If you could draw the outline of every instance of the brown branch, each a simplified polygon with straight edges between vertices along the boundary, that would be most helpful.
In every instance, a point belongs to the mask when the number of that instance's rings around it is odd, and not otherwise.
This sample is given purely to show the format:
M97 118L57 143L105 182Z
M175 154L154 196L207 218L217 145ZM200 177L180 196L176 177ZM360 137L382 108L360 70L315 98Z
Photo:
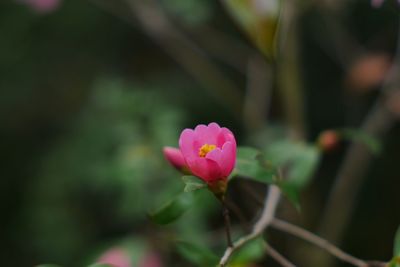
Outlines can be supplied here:
M276 208L279 202L280 196L280 192L279 188L274 185L270 185L269 191L265 200L265 205L261 215L259 219L255 224L251 233L241 238L234 243L232 247L227 248L219 263L221 267L226 266L232 254L248 242L261 235L263 232L269 225L273 219L275 214Z
M262 56L257 54L249 58L247 73L247 79L246 92L243 111L243 120L247 130L251 133L261 129L266 126L266 117L270 106L272 91L272 68L265 60Z
M299 53L299 42L300 35L298 30L299 26L298 20L299 16L298 9L298 1L283 1L282 13L281 15L279 43L280 45L278 53L276 65L277 75L277 81L279 88L279 92L282 98L282 104L286 121L288 125L291 137L297 140L303 140L306 135L306 125L304 111L303 89L300 74L301 65Z
M202 25L190 34L197 43L208 52L211 56L228 65L242 74L246 74L246 67L249 55L256 54L255 50L242 42L237 38L230 36L226 33L218 30L214 27Z
M239 219L241 226L244 231L248 231L249 229L247 222L247 220L245 216L239 207L233 201L229 201L229 199L225 199L225 203L229 210L232 211L235 216Z
M179 64L206 89L211 95L220 100L234 114L240 114L242 107L242 98L240 90L233 81L227 78L221 70L207 58L199 47L174 26L158 5L154 0L143 1L139 0L126 0L133 14L137 18L145 33L149 36L169 55Z
M296 267L295 265L288 260L282 255L267 243L265 241L264 243L266 252L278 263L282 266L285 267Z
M340 241L346 226L354 209L359 189L364 180L369 166L373 158L373 156L363 144L353 142L346 155L340 168L331 191L320 226L320 234L336 243ZM400 83L398 73L400 62L400 23L399 28L397 49L394 62L382 87L383 95L378 99L366 118L361 127L362 131L378 139L380 139L391 129L398 119L395 114L390 111L387 106L387 99L392 94L400 91Z
M298 237L311 243L318 247L319 247L327 251L331 254L345 262L349 263L355 266L364 267L368 266L366 262L355 257L343 251L332 244L326 240L304 229L281 220L275 218L271 223L271 227L293 235Z
M233 244L231 234L231 226L230 219L229 210L226 203L225 198L226 197L222 197L221 201L222 207L222 212L224 219L225 227L227 242L227 246L229 247L233 247Z

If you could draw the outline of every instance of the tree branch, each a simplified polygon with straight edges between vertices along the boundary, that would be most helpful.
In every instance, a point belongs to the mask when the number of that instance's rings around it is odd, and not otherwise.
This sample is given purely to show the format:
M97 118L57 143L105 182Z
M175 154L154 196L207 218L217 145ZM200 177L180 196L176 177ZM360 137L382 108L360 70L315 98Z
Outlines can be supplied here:
M321 234L334 242L339 242L352 213L360 186L362 184L367 171L367 166L369 166L373 156L363 144L355 142L351 144L335 180L334 185L331 191L319 229ZM382 87L383 94L379 97L364 121L361 127L362 131L380 140L393 126L398 118L387 106L387 99L391 97L395 92L400 92L400 83L398 75L398 71L400 67L400 23L399 28L397 45L397 49L394 62L388 74Z
M163 11L154 0L143 1L139 0L125 0L131 10L133 15L137 18L145 33L150 37L169 55L178 63L194 78L209 91L210 94L216 98L223 99L222 103L234 114L240 114L242 109L242 99L241 90L236 86L234 82L227 78L220 68L211 62L204 54L197 44L191 40L175 27Z
M234 243L232 247L227 248L219 263L221 267L226 266L232 254L248 242L261 235L265 229L269 226L274 217L277 205L278 205L280 197L280 191L278 187L274 185L271 185L268 193L265 200L265 205L259 220L255 224L251 233L241 238Z
M274 218L270 225L274 228L290 234L309 242L309 243L313 244L318 247L325 250L334 256L343 261L358 267L367 267L380 266L384 266L388 263L376 261L365 261L357 258L345 252L339 248L335 246L328 241L304 229L297 226L281 220Z
M268 244L269 243L264 242L266 252L277 262L282 266L285 267L296 267L295 265L288 260L272 247Z
M320 237L306 230L299 227L286 222L282 221L278 219L274 219L271 224L271 227L288 233L298 237L311 243L327 251L338 258L355 266L363 267L366 266L366 262L356 258L346 253Z

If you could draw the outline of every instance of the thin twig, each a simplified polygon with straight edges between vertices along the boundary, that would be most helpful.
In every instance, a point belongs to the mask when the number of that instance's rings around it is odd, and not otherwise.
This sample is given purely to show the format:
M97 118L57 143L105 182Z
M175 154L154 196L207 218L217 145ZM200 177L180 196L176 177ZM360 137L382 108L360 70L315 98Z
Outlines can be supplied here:
M295 265L288 260L282 255L267 243L265 241L264 243L266 252L278 263L282 266L285 267L296 267Z
M237 38L235 38L224 32L212 27L206 25L202 25L202 26L195 29L195 31L191 31L191 35L196 43L197 43L208 52L211 56L228 65L242 74L246 74L246 65L249 55L255 54L254 48L251 47L242 42Z
M153 0L142 1L140 0L125 0L133 14L137 19L141 25L145 33L155 41L158 45L190 74L194 78L213 96L219 99L223 99L222 103L235 115L241 112L242 108L242 100L241 91L232 80L228 79L219 67L206 57L201 48L178 29L174 25L159 7L157 1Z
M271 223L271 227L293 235L304 240L309 242L320 248L325 250L334 256L343 261L358 267L385 266L386 263L377 261L365 261L355 257L345 252L339 248L335 246L328 241L304 229L297 226L281 220L274 218Z
M229 247L233 247L233 244L231 234L231 226L230 219L229 210L226 203L225 198L226 197L222 197L221 200L222 208L222 212L224 219L225 227L227 242L227 246Z
M277 81L282 100L282 104L286 121L289 128L289 133L291 137L297 140L301 140L305 139L306 133L305 111L304 104L304 98L300 71L301 67L299 48L300 39L298 17L299 19L298 2L294 1L283 1L282 12L280 22L281 26L279 40L280 46L278 50L278 60L276 63Z
M219 263L221 267L226 266L232 254L241 247L248 242L261 235L265 229L269 226L274 217L277 205L278 205L281 193L278 187L274 185L271 185L265 201L265 205L259 220L255 224L251 233L241 238L234 243L232 247L227 248Z
M258 205L260 206L264 206L264 198L253 189L252 186L245 182L244 181L241 185L241 187L246 193L249 197L253 198L254 202Z
M137 22L123 3L124 2L119 2L104 0L87 0L92 4L96 6L96 7L109 14L119 19L133 28L138 29L139 29L139 26Z
M254 132L261 129L266 126L266 119L271 100L272 90L272 77L273 75L271 66L267 64L266 60L257 53L248 59L246 92L243 110L243 121L249 133Z
M249 229L246 217L245 216L241 210L237 205L237 204L232 201L225 199L225 203L229 210L239 219L241 226L244 231L248 231Z

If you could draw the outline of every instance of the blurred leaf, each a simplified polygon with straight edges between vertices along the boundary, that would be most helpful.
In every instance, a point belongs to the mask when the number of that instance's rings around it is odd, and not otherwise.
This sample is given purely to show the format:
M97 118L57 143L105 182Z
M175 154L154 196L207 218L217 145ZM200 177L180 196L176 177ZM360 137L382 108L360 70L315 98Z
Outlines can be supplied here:
M68 130L56 140L49 150L40 159L41 163L35 175L35 181L27 192L27 204L23 212L30 226L26 234L30 235L31 245L37 248L39 258L51 258L68 265L88 248L92 235L110 223L105 220L98 221L95 226L88 229L86 223L97 219L100 213L112 219L111 228L128 221L139 223L145 222L150 203L161 203L183 187L180 179L174 179L176 174L172 168L164 168L164 159L160 150L164 144L172 144L179 138L177 129L182 128L181 120L183 113L164 96L166 83L152 87L130 83L116 77L105 77L96 81L81 110L73 120L65 125ZM149 110L149 105L155 105Z
M284 196L288 198L292 203L295 207L297 211L300 211L301 210L300 201L300 191L297 187L293 185L289 182L282 180L277 183L278 186L281 190Z
M394 249L393 252L394 256L399 256L400 258L400 226L399 226L395 235L394 245Z
M161 2L168 12L172 14L177 17L185 23L189 25L197 26L199 24L207 22L211 18L213 14L215 1L204 0L200 1L196 0L184 0L186 1L178 0L162 0Z
M236 21L245 31L260 51L270 58L273 58L276 52L277 35L279 22L280 4L280 0L224 0L223 2L228 10Z
M265 160L261 152L256 149L248 147L239 147L237 151L237 156L236 165L234 170L232 176L238 175L242 177L252 179L260 182L267 183L273 183L276 177L277 173L275 168L269 162Z
M354 142L358 142L362 143L367 146L368 150L369 148L373 154L379 154L382 148L382 145L380 141L374 137L362 131L355 129L339 129L338 132L341 136L342 138L347 139Z
M184 241L180 241L176 244L178 252L186 259L197 266L204 267L208 267L215 266L218 264L219 260L218 256L213 253L212 251L205 247L195 244Z
M193 191L188 193L182 193L177 196L173 199L165 204L158 210L149 214L150 219L155 223L163 225L171 223L177 219L187 211L192 205L194 201Z
M269 145L266 150L266 155L268 159L272 161L274 165L279 166L283 173L284 179L277 182L284 194L299 208L299 196L300 190L306 186L312 178L319 161L320 155L320 151L314 146L303 143L300 143L288 141L279 141Z
M234 264L244 264L253 262L259 260L263 257L265 253L264 245L264 241L261 237L253 240L249 242L239 250L232 255L231 263Z
M400 256L394 256L396 257L392 257L394 258L389 262L388 267L400 267Z
M268 146L266 150L266 157L282 170L286 181L295 187L301 189L306 186L312 177L320 158L320 152L315 146L302 143L287 141L278 141Z
M87 266L90 267L114 267L114 265L108 264L96 263L98 264L94 264Z
M36 267L62 267L60 265L52 264L41 264L39 265L34 266Z
M183 176L182 179L185 184L184 192L188 193L189 192L195 191L207 187L207 184L200 179L194 176L189 175L187 176Z

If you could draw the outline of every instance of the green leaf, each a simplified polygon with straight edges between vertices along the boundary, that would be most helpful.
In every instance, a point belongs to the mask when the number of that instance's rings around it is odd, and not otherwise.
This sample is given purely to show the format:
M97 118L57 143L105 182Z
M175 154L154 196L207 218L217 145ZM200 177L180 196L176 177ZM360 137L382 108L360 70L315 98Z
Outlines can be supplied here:
M280 0L257 1L239 0L224 0L223 3L232 16L250 38L259 50L265 55L270 58L274 57L276 53L278 28L279 24L280 6Z
M266 150L266 157L282 170L283 176L284 179L277 182L284 194L299 208L299 196L300 190L304 188L310 181L318 165L320 157L320 152L316 146L302 143L287 141L279 141L269 145Z
M176 17L189 26L196 26L206 22L211 19L214 11L215 1L209 1L187 0L184 1L180 0L162 0L161 2L167 11L171 13L175 17Z
M300 193L298 189L298 188L286 181L282 180L277 183L278 187L280 188L284 196L288 198L290 200L297 210L298 211L302 210L301 209L300 202Z
M218 256L213 253L212 251L205 247L199 246L201 245L191 243L184 241L180 241L176 244L178 252L186 259L197 266L202 267L206 267L215 266L217 265L219 260Z
M395 256L395 258L394 256L390 262L389 261L388 267L400 267L400 256Z
M273 183L277 176L277 170L270 162L266 161L261 152L253 148L247 147L239 147L237 151L237 157L235 169L233 172L233 176L237 175L246 178L269 184Z
M378 154L380 153L382 149L382 145L380 141L376 138L362 131L355 129L340 129L336 131L340 134L341 138L347 139L351 141L358 142L362 143L367 146L368 149L374 154Z
M198 178L194 176L190 176L190 175L188 176L183 176L182 179L185 184L184 192L188 193L194 191L207 187L207 185L205 182Z
M194 192L190 192L188 193L182 193L166 203L160 208L154 212L149 213L149 218L155 223L163 225L168 224L174 221L184 214L192 205L194 201Z
M400 226L399 226L395 235L394 246L394 251L393 249L394 253L393 251L394 256L396 256L400 257Z
M271 144L266 151L266 157L273 162L273 164L280 167L287 182L295 187L295 188L300 189L304 188L310 181L315 171L319 161L320 153L316 146L300 143L288 141L279 141Z
M41 264L39 265L34 266L36 267L62 267L60 265L52 264Z
M232 259L231 260L232 264L238 264L238 265L250 263L261 259L264 255L265 250L264 247L264 241L261 237L253 240L249 242L232 255Z

